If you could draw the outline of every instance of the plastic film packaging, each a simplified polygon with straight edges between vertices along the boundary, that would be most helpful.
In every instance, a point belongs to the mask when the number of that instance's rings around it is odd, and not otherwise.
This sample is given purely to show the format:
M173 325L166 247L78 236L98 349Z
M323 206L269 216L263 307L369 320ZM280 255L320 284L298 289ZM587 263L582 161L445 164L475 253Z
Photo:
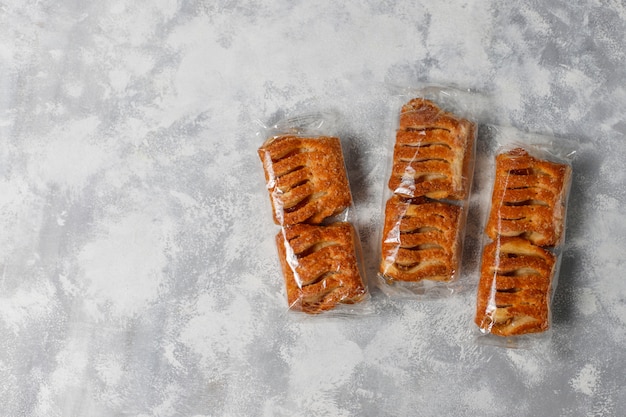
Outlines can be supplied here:
M566 226L566 214L572 175L572 162L577 146L573 141L546 136L526 134L511 128L489 126L486 131L492 140L491 167L480 167L491 171L491 195L484 203L487 215L485 226L474 321L479 331L479 341L509 347L527 347L551 336L551 304L557 284Z
M386 131L389 142L388 171L389 179L383 194L383 206L384 220L380 238L380 260L377 284L386 295L422 298L434 298L449 295L468 283L461 280L461 265L465 227L474 170L477 126L473 119L474 93L445 87L429 87L396 89L396 101L391 118L393 122Z
M269 128L264 126L259 133L265 140L257 150L264 169L266 183L273 211L273 220L280 228L276 236L277 253L281 264L289 310L304 312L310 314L349 314L366 312L369 295L363 267L361 246L358 232L355 227L356 217L338 130L338 116L329 112L315 112L281 120Z

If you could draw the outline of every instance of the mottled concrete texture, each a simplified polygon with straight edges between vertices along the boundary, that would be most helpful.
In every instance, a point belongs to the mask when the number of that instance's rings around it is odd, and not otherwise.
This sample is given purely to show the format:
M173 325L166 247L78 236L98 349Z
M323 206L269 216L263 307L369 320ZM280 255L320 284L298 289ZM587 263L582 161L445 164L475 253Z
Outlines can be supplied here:
M626 282L624 275L626 180L626 6L621 1L416 1L166 0L60 1L8 0L0 2L0 376L0 416L310 416L626 416ZM260 124L311 109L332 110L338 114L368 274L375 274L393 90L392 85L415 86L421 83L450 85L478 92L479 162L488 148L484 125L497 124L577 142L561 272L554 300L552 337L530 349L508 349L476 343L472 321L475 293L472 288L439 301L392 300L372 287L372 314L364 317L302 319L288 313L274 243L276 232L257 152ZM472 282L483 215L474 207L469 220L465 275ZM479 172L475 191L489 187Z

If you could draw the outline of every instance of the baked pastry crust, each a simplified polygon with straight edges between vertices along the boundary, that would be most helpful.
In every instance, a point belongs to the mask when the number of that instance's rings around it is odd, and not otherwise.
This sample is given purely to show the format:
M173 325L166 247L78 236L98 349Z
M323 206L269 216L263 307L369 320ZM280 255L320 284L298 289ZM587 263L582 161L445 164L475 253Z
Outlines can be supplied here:
M264 143L257 151L264 167L266 182L272 204L275 224L288 225L299 223L319 224L328 217L338 214L350 206L352 202L339 137L303 137L288 135L272 138Z
M567 165L535 158L522 148L517 148L505 153L499 154L496 158L496 172L489 219L486 228L486 232L490 238L494 239L498 236L520 236L528 239L534 244L540 246L555 246L560 242L563 232L566 191L571 175L571 168Z
M461 216L461 207L443 202L432 201L425 198L408 199L394 194L387 202L385 210L385 220L382 241L382 255L380 265L380 272L387 281L409 281L414 282L423 280L450 281L456 272L458 263L459 235Z
M298 310L313 314L332 309L339 303L352 304L362 300L366 294L366 289L358 269L355 249L356 233L351 224L346 222L339 222L328 225L319 225L299 224L283 228L276 238L277 247L285 281L288 303L291 309Z
M551 286L555 263L555 255L543 248L534 245L526 239L515 237L502 237L487 245L484 249L482 257L481 274L478 289L475 322L483 332L503 336L511 336L545 331L549 325L549 306Z
M402 106L394 150L392 173L388 185L393 192L407 197L417 197L424 196L435 199L449 199L462 200L468 195L476 130L476 124L444 111L432 102L421 98L416 98Z

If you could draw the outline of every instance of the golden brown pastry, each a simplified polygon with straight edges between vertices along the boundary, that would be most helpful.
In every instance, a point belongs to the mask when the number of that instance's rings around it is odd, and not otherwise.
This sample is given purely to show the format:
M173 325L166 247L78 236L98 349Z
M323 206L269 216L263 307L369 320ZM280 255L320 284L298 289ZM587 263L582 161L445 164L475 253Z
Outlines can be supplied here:
M283 228L276 237L276 241L286 286L288 302L291 309L298 310L313 314L332 309L339 303L351 304L362 300L366 294L366 289L358 269L355 248L356 235L351 223L338 222L330 225L317 225L299 224Z
M487 245L484 249L477 298L477 306L475 322L483 332L503 336L511 336L545 331L549 325L549 306L551 285L555 262L555 256L547 250L534 245L528 240L517 237L501 237Z
M566 188L570 178L571 169L568 165L556 163L531 157L524 149L517 148L506 153L499 154L496 158L496 167L495 180L489 219L485 230L491 239L495 239L498 235L507 236L518 236L526 238L537 246L556 246L560 241L563 230Z
M267 186L272 204L275 223L283 225L301 223L319 224L327 217L340 213L351 205L351 197L340 142L337 137L318 137L310 138L295 136L282 136L269 139L259 148L258 153L263 163Z
M380 265L380 273L389 281L417 281L424 280L447 281L451 280L457 270L459 241L459 235L461 216L461 207L441 202L433 201L424 198L408 199L394 194L387 202L385 212L385 220L382 241L382 257Z
M389 187L394 193L409 197L425 196L436 199L463 199L468 195L476 127L473 123L442 110L428 99L416 98L402 106L394 150L392 173L389 182Z

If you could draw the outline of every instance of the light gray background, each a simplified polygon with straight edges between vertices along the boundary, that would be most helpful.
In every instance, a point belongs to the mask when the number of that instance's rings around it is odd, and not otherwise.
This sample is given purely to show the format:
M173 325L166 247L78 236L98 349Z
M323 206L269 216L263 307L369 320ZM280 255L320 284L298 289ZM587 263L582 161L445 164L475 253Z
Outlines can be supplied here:
M0 7L0 416L626 416L626 281L624 277L626 122L626 7L622 1L285 1L225 0L66 1L3 0ZM385 172L385 129L389 111L389 84L416 85L419 81L473 88L490 99L481 121L579 140L561 275L555 298L553 338L532 350L513 350L477 345L471 337L474 294L470 291L442 301L394 301L373 290L374 314L365 318L300 320L285 312L284 294L273 242L275 232L257 153L259 124L312 107L333 109L343 116L342 134L368 271L373 273ZM476 212L469 237L480 232Z

